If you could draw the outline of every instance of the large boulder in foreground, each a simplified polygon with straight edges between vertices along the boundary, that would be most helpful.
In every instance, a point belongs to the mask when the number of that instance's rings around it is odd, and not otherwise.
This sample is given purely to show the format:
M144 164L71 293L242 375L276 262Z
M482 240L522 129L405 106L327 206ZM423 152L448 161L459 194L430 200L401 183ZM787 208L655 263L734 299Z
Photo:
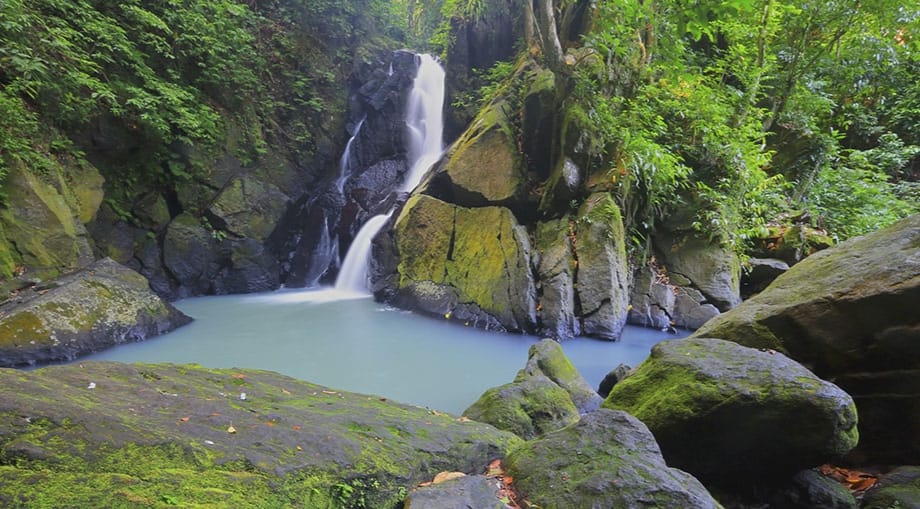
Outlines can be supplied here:
M753 349L718 339L696 338L662 342L654 347L650 356L633 374L614 386L602 406L627 411L644 422L654 434L669 465L688 471L705 482L729 486L740 481L765 481L792 475L796 472L841 457L856 445L858 438L855 407L850 396L834 385L820 379L799 364L780 353Z
M550 339L545 339L530 347L528 361L524 369L518 372L513 382L488 390L463 413L465 417L490 424L500 429L512 432L523 438L528 439L559 429L576 422L581 414L597 409L602 399L583 378L565 355L559 343Z
M754 347L776 349L810 367L817 375L833 381L853 396L860 413L860 445L852 457L853 461L904 464L920 464L920 349L920 215L915 215L883 230L847 241L835 247L811 255L777 278L767 289L731 311L718 317L696 332L696 336L721 338Z
M688 474L667 465L654 438L645 425L625 412L601 409L583 417L578 423L530 441L512 450L503 464L521 498L540 508L636 507L717 508L721 507L698 481Z
M444 471L479 473L520 439L488 426L426 409L387 401L380 397L341 392L269 372L250 370L212 370L193 365L133 365L89 362L30 371L0 370L0 505L24 507L160 507L164 506L257 508L270 507L306 507L322 509L349 507L399 507L411 487Z
M395 222L393 231L376 237L371 272L375 295L398 306L452 319L477 327L492 330L533 332L536 326L536 291L530 264L530 247L528 234L508 209L501 207L464 208L424 195L414 195L406 202Z
M43 289L29 294L0 308L0 366L15 366L74 359L78 356L127 342L138 341L167 332L192 320L149 290L145 277L107 258L98 261L78 272L56 279Z

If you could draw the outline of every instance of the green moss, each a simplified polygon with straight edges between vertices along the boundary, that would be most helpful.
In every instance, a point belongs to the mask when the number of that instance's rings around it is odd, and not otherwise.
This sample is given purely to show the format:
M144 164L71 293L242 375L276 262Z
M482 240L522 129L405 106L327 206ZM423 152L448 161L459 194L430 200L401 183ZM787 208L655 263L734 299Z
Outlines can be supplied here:
M49 330L41 318L35 312L19 312L0 320L0 343L4 348L8 348L27 344L31 341L46 343L51 343L50 339L48 335Z

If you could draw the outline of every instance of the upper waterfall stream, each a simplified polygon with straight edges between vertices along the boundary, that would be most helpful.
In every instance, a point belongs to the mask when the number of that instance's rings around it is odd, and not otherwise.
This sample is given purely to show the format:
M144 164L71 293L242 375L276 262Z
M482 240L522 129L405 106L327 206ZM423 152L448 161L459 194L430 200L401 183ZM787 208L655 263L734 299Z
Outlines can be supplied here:
M443 151L443 112L445 72L435 58L427 54L421 54L419 58L419 67L409 96L406 120L409 140L408 163L408 170L400 187L400 191L409 192L419 184L429 169L438 161ZM373 217L364 224L354 239L344 260L335 284L335 289L344 292L353 293L367 293L367 273L372 241L374 237L386 223L393 211Z

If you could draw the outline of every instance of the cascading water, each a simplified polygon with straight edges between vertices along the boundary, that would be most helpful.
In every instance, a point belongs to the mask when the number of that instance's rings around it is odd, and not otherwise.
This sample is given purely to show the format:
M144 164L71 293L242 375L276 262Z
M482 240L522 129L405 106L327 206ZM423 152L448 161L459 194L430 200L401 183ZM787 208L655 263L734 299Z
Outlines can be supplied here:
M345 182L349 174L351 163L351 151L353 143L358 136L366 118L362 118L355 127L353 134L347 143L340 160L340 172L336 184L339 191L343 190Z
M409 192L416 187L433 164L441 157L443 150L443 117L444 85L445 71L431 55L419 55L419 67L409 97L406 123L409 134L408 170L399 190ZM339 291L367 293L367 272L372 240L393 213L392 210L386 214L373 217L363 226L354 240L346 256L335 284L335 289Z

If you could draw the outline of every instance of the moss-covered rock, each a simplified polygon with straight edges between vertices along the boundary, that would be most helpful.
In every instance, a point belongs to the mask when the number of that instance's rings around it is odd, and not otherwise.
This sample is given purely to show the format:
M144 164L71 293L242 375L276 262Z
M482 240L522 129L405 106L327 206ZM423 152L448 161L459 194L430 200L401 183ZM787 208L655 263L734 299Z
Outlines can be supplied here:
M536 324L535 286L530 268L530 248L527 234L508 209L497 207L467 209L424 195L417 195L410 198L399 213L391 237L378 238L377 251L384 259L372 268L372 277L380 295L404 307L465 322L488 329L519 331L534 331Z
M6 244L5 250L12 259L28 271L32 278L49 279L84 266L93 261L92 250L81 216L90 214L91 203L86 203L86 210L71 208L71 203L77 204L62 176L57 174L49 176L50 182L28 171L15 167L5 180L6 205L0 212L0 216ZM71 197L70 204L65 196Z
M651 355L634 373L614 386L604 403L604 407L624 410L642 420L653 432L669 465L688 471L704 481L729 486L739 481L759 481L779 478L842 456L855 446L858 439L856 410L852 398L835 385L824 381L781 353L757 350L717 339L695 338L662 342L653 347Z
M196 366L91 363L52 367L30 372L0 369L0 502L7 506L34 507L236 507L385 508L400 507L410 488L444 470L481 474L491 460L501 457L520 439L481 423L467 422L431 410L385 401L380 397L341 392L269 372L248 370L211 370Z
M580 305L579 313L583 334L596 337L615 340L619 338L625 324L628 312L629 294L624 226L619 208L609 193L594 193L579 208L575 229L577 264L576 291Z
M579 413L567 392L544 375L517 377L514 382L489 389L472 405L464 411L463 415L472 420L489 424L499 429L511 432L524 439L530 439L561 428L573 423L579 419Z
M895 469L881 477L876 487L867 491L860 506L863 509L920 509L920 466L904 466Z
M491 424L497 428L512 432L525 439L533 438L576 422L581 414L597 409L602 399L588 384L565 355L559 343L550 339L545 339L531 346L526 367L518 372L513 382L487 390L473 405L464 411L464 417Z
M244 176L244 177L232 179L228 186L223 189L209 209L213 226L238 237L247 237L263 243L272 232L290 203L290 199L279 189L270 183L260 181Z
M34 293L22 296L22 302L6 303L0 311L0 366L12 366L73 359L77 356L126 342L138 341L167 332L190 321L186 316L151 292L144 277L109 259L103 259L78 272L56 279L50 287Z
M513 449L503 463L520 496L535 507L558 508L631 507L717 508L721 507L698 481L686 473L667 466L654 439L646 426L625 412L602 409L585 416L577 423L528 442Z
M528 185L525 168L518 149L516 137L508 119L510 105L503 101L498 101L485 108L477 117L473 123L453 145L434 172L428 185L428 193L464 207L504 206L513 209L521 207L527 195Z
M854 397L859 408L861 444L853 459L887 463L920 463L920 386L915 382L920 374L920 316L917 312L920 292L920 220L920 214L904 220L887 229L854 239L807 257L778 278L765 290L735 309L706 324L696 335L721 338L750 346L781 351L808 366L818 375L833 380Z
M710 240L705 235L677 226L669 230L662 230L655 234L653 241L661 263L666 267L671 284L696 290L704 300L699 305L710 304L719 310L724 311L740 304L740 279L741 269L739 260L730 250L720 244L718 240ZM685 325L691 328L696 328L703 324L699 323L694 325Z

